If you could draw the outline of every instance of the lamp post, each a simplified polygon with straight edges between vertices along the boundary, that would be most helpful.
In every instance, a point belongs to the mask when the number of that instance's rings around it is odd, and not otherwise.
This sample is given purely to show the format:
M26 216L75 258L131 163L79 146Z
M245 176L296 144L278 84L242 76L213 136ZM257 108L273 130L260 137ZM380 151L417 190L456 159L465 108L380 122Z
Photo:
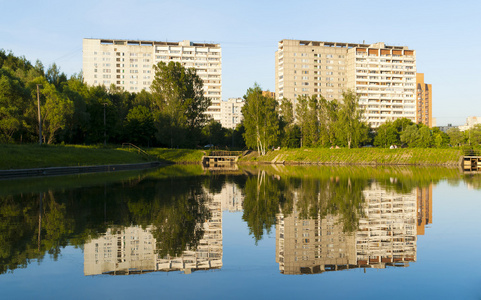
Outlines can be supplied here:
M42 143L42 133L41 118L40 101L40 87L42 86L41 84L37 84L37 96L38 112L38 116L39 134L39 145L43 144Z
M104 109L104 146L106 146L106 107L107 103L103 103Z

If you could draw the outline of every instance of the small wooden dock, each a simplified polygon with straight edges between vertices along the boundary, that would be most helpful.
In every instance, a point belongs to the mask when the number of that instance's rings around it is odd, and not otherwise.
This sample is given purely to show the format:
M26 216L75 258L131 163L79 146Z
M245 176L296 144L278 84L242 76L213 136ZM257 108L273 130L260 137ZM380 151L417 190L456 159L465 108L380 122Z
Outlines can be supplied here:
M481 174L481 156L464 156L463 159L463 171L466 172L480 172Z
M462 168L465 173L481 173L481 152L478 150L468 149L464 151L463 161L462 164Z
M203 156L202 160L202 164L204 168L211 169L209 168L217 169L221 169L228 168L232 165L235 165L238 159L242 152L238 151L210 151L209 155Z

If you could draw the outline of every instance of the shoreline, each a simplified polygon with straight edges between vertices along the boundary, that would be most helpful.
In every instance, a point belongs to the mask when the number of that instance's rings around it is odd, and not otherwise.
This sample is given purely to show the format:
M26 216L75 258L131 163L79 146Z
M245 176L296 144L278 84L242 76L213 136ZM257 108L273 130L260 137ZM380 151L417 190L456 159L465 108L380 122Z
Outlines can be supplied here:
M127 164L94 165L92 166L77 166L55 167L40 168L22 169L0 170L0 180L5 180L26 178L39 177L55 176L70 175L92 173L105 173L132 170L139 170L153 168L169 164L167 164L156 161L154 162Z
M264 156L260 156L253 152L242 158L237 162L240 164L258 164L289 165L349 165L372 166L430 166L461 167L463 160L462 150L458 149L407 148L403 149L367 148L343 149L308 148L303 149L285 149L270 151Z

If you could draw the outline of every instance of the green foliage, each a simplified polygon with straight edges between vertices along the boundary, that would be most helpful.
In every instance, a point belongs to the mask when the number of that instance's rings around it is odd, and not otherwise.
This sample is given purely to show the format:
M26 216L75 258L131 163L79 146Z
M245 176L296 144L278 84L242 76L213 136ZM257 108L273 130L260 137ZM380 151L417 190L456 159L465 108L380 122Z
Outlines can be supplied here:
M152 113L146 107L142 106L137 106L132 108L127 115L126 120L124 127L125 140L135 144L140 145L149 146L154 138L155 132L154 119Z
M276 110L277 101L272 98L262 95L262 90L256 83L253 87L248 89L244 98L246 102L242 109L242 113L244 119L243 123L245 128L244 138L247 146L252 148L256 148L259 153L265 155L268 149L273 146L276 145L279 133L279 118L277 108Z
M336 136L341 145L346 146L349 148L354 147L358 147L368 140L369 127L366 123L362 121L362 112L359 106L359 98L352 90L347 92L343 93L343 100L339 108L338 115L338 119L335 125L337 132Z
M397 126L392 122L387 122L381 125L377 128L377 133L374 139L374 145L377 147L388 148L393 145L401 146L400 136L400 132Z
M153 101L158 112L156 116L157 122L158 138L162 144L172 147L176 147L195 146L199 135L200 129L207 119L205 112L211 103L209 98L204 97L203 90L203 82L196 73L195 69L186 69L178 63L171 62L167 64L160 62L154 66L155 74L151 87Z
M450 144L454 146L462 146L460 145L464 143L465 138L462 132L456 127L448 129L447 134L449 136L450 140Z
M137 94L127 92L113 85L109 87L101 86L87 86L83 81L82 74L75 74L68 78L54 62L45 72L41 62L37 61L34 66L23 57L19 58L0 49L0 142L7 143L38 142L37 97L37 84L41 85L40 94L43 136L45 143L63 143L92 144L103 143L105 138L110 143L122 143L128 140L144 145L160 145L174 147L196 147L201 139L201 128L205 125L206 117L205 112L211 101L204 96L202 80L196 74L195 69L186 69L177 63L155 65L156 73L152 87L152 94L143 90ZM104 127L104 111L106 124Z

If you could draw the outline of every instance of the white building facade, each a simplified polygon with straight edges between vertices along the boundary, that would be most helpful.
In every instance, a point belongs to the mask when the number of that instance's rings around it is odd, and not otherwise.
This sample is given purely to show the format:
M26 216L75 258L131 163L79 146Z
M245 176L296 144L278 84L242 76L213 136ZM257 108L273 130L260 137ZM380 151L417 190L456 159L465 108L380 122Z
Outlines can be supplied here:
M221 101L221 123L224 128L228 128L235 129L237 125L241 123L243 119L242 112L242 108L246 101L242 98L230 98L226 101Z
M83 39L83 74L85 83L89 85L104 85L109 88L112 84L129 92L139 92L143 90L150 91L150 86L154 77L153 65L162 62L169 63L170 61L177 62L187 68L194 68L204 84L204 95L213 101L207 112L214 120L221 121L222 78L222 56L220 44L194 43L187 40L180 42L168 42L127 40Z
M276 64L276 93L278 101L284 98L291 100L295 107L298 96L321 96L330 101L335 99L342 100L342 94L349 89L354 91L359 97L359 103L364 112L364 118L374 129L387 121L405 117L416 122L416 99L415 95L416 75L416 52L405 46L389 46L382 43L364 44L312 41L290 40L283 40L278 43L278 49L275 56Z

